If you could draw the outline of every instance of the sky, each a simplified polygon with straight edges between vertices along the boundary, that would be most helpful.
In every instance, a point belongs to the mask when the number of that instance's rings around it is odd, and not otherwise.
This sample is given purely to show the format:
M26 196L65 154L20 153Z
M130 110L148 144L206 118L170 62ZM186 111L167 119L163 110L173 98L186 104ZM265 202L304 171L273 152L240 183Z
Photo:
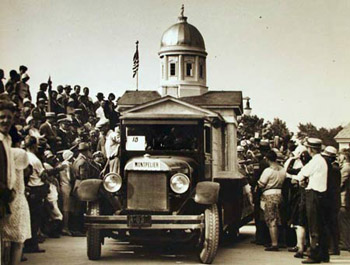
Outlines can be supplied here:
M18 69L19 65L26 65L29 69L31 91L35 95L40 83L46 82L51 75L54 87L60 84L80 85L89 87L93 98L98 92L111 93L120 96L127 90L135 90L135 81L132 77L132 60L135 49L135 41L139 41L140 60L139 77L139 90L158 90L160 81L160 66L158 54L161 37L164 31L177 21L182 3L189 23L195 26L203 36L208 54L207 59L207 84L210 90L238 90L251 98L252 113L267 120L272 120L277 117L285 121L292 131L296 131L299 123L311 122L318 127L329 128L348 124L350 120L350 21L348 16L350 12L350 1L345 0L181 0L42 0L2 0L0 12L0 68L4 69L7 78L10 69Z

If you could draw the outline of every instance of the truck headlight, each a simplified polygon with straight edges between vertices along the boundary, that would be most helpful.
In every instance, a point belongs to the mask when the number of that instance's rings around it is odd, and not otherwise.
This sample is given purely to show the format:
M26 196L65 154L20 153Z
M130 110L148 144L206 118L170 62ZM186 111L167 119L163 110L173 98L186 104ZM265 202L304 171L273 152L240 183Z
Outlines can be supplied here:
M173 175L170 180L170 186L172 190L176 193L181 194L185 193L189 188L190 184L190 180L189 179L186 175L181 173L176 173L178 174Z
M104 177L103 184L104 188L109 192L115 192L119 191L122 185L122 180L121 176L116 173L109 173Z

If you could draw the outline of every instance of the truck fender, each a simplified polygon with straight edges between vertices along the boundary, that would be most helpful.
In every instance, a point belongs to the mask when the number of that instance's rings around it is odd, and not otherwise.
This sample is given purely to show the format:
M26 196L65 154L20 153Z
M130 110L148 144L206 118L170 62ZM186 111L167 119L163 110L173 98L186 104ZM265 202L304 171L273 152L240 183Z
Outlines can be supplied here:
M102 180L98 179L88 179L80 182L79 186L77 188L76 193L78 197L81 201L95 201L98 199L99 189L102 182Z
M219 183L215 182L208 181L198 182L195 190L194 201L199 204L209 205L217 203L219 195L220 185Z

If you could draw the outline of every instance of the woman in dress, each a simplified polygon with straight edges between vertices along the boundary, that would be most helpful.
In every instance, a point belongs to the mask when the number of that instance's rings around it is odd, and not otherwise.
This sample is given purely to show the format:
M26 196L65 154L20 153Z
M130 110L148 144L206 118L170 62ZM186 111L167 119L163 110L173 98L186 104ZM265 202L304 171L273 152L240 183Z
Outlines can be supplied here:
M299 152L294 152L295 156L286 162L285 168L287 171L287 178L293 179L291 181L292 187L290 191L290 197L288 202L290 209L290 214L288 223L292 226L296 228L297 243L295 247L288 249L288 251L297 253L293 256L296 258L303 258L304 247L306 242L306 235L307 221L306 214L305 191L305 183L300 183L292 178L297 175L303 166L307 164L311 157L305 149L301 148Z
M25 196L25 188L23 172L25 168L29 165L27 154L25 150L18 148L12 148L13 165L15 168L15 174L12 173L10 182L12 181L15 192L14 200L10 204L11 214L0 220L0 225L3 230L3 239L6 244L10 246L10 264L15 265L19 264L21 259L23 244L26 239L31 238L31 229L29 208L27 200Z
M269 165L269 167L265 169L259 179L258 184L262 191L261 202L261 208L263 209L265 221L269 229L271 240L271 246L264 249L267 251L278 251L278 227L281 223L280 207L282 202L282 186L286 176L286 172L284 168L276 162L277 158L277 154L271 150L264 156Z

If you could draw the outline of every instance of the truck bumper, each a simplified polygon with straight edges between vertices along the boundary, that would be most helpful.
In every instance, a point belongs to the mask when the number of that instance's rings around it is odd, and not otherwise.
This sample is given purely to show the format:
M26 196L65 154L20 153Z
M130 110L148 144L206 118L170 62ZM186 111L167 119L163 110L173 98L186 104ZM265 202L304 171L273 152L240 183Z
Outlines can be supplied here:
M134 229L141 230L149 230L166 229L173 230L200 229L204 228L204 215L202 214L200 215L155 215L147 216L148 221L147 224L140 222L141 223L130 222L131 216L125 215L112 215L114 216L106 215L93 216L91 215L85 215L85 225L89 228L100 229L123 230L129 230Z

